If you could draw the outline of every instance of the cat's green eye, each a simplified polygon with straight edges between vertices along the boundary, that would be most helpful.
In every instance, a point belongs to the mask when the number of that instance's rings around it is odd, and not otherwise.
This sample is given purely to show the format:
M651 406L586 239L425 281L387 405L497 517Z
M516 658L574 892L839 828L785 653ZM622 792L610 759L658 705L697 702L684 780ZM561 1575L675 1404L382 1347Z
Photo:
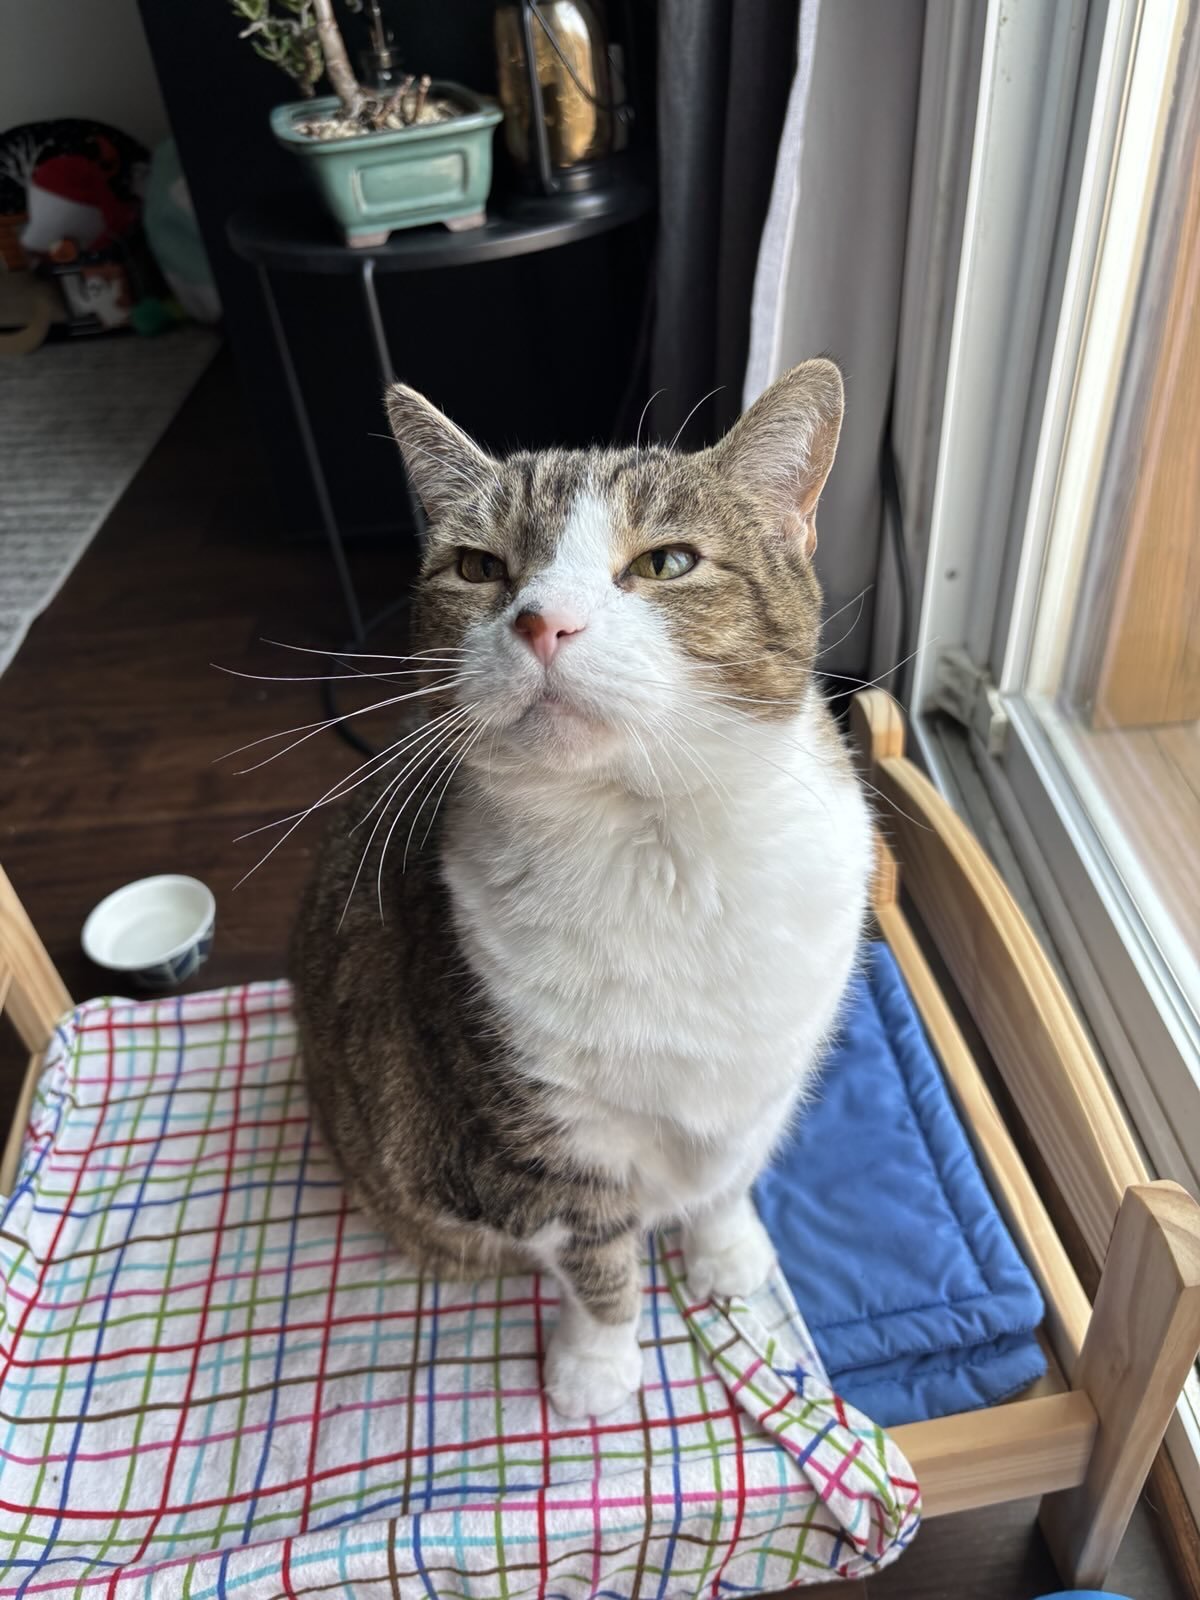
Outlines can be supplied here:
M695 551L683 546L666 546L646 551L636 557L627 570L633 576L655 580L665 580L680 577L694 568L699 558Z
M488 552L476 549L463 548L459 551L457 568L459 576L467 582L476 583L487 583L503 581L508 575L506 565L502 559Z

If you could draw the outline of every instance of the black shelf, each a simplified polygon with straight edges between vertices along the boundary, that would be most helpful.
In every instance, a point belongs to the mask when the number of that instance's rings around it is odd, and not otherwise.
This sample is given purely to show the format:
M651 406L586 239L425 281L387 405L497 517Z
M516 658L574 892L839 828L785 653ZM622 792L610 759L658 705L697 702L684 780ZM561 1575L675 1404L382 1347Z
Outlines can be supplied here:
M383 276L502 261L545 251L617 230L652 213L654 189L627 170L608 187L567 196L518 198L492 211L483 226L454 233L437 224L400 231L378 246L356 247L345 244L313 194L288 191L236 209L227 221L227 238L235 253L255 268L317 507L331 550L354 642L361 642L379 619L366 619L347 560L344 535L331 491L320 440L329 454L327 431L313 418L274 281L275 273L296 284L323 277L327 285L317 292L323 301L337 292L329 279L344 278L357 288L375 362L375 392L382 394L398 376L376 282ZM424 524L423 513L405 478L412 528L419 533Z
M361 248L346 245L314 196L303 193L279 195L236 210L227 222L230 244L242 259L268 270L336 275L360 273L365 260L371 260L376 273L399 273L477 264L535 253L599 235L646 216L655 206L652 184L632 175L602 189L553 198L512 197L499 203L481 227L454 233L439 224L397 231L383 245Z

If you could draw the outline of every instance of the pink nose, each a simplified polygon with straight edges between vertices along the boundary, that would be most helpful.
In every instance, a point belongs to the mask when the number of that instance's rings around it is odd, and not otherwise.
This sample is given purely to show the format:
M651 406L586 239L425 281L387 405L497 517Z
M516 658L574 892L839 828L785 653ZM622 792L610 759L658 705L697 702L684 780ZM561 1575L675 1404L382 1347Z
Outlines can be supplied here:
M522 610L513 621L513 628L525 641L544 666L548 666L557 652L561 642L567 637L582 632L585 624L567 613L559 611Z

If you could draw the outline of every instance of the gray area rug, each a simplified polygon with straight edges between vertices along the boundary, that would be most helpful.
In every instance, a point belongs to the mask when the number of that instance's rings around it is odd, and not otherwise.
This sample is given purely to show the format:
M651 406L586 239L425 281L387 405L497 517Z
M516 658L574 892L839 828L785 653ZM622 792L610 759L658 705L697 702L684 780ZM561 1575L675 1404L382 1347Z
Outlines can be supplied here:
M188 327L154 338L100 338L45 346L31 354L0 361L0 673L9 665L34 619L47 607L218 349L220 338L210 330Z

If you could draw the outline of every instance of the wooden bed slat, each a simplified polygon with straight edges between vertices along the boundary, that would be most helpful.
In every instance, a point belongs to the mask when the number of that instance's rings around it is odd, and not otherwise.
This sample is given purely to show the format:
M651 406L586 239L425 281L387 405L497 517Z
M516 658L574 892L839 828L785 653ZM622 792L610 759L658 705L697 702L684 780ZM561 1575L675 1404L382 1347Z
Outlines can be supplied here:
M1030 1133L1047 1162L1096 1262L1104 1260L1124 1188L1147 1181L1147 1171L1098 1060L1049 962L1004 883L974 837L924 775L895 751L898 713L878 690L859 696L854 711L875 741L868 775L886 805L880 820L889 832L905 886L972 1015ZM876 735L876 716L884 726L886 745Z
M4 871L0 867L0 988L7 988L2 1009L12 1020L26 1048L33 1053L44 1049L59 1018L72 1008L72 1001Z
M1097 1430L1097 1415L1086 1393L1068 1392L894 1428L889 1431L913 1467L922 1490L925 1517L939 1516L1077 1486L1084 1481Z
M57 1022L72 1006L72 1001L4 871L0 867L0 1011L11 1019L25 1047L32 1053L12 1123L8 1131L0 1164L0 1196L11 1192L39 1074L41 1057Z

